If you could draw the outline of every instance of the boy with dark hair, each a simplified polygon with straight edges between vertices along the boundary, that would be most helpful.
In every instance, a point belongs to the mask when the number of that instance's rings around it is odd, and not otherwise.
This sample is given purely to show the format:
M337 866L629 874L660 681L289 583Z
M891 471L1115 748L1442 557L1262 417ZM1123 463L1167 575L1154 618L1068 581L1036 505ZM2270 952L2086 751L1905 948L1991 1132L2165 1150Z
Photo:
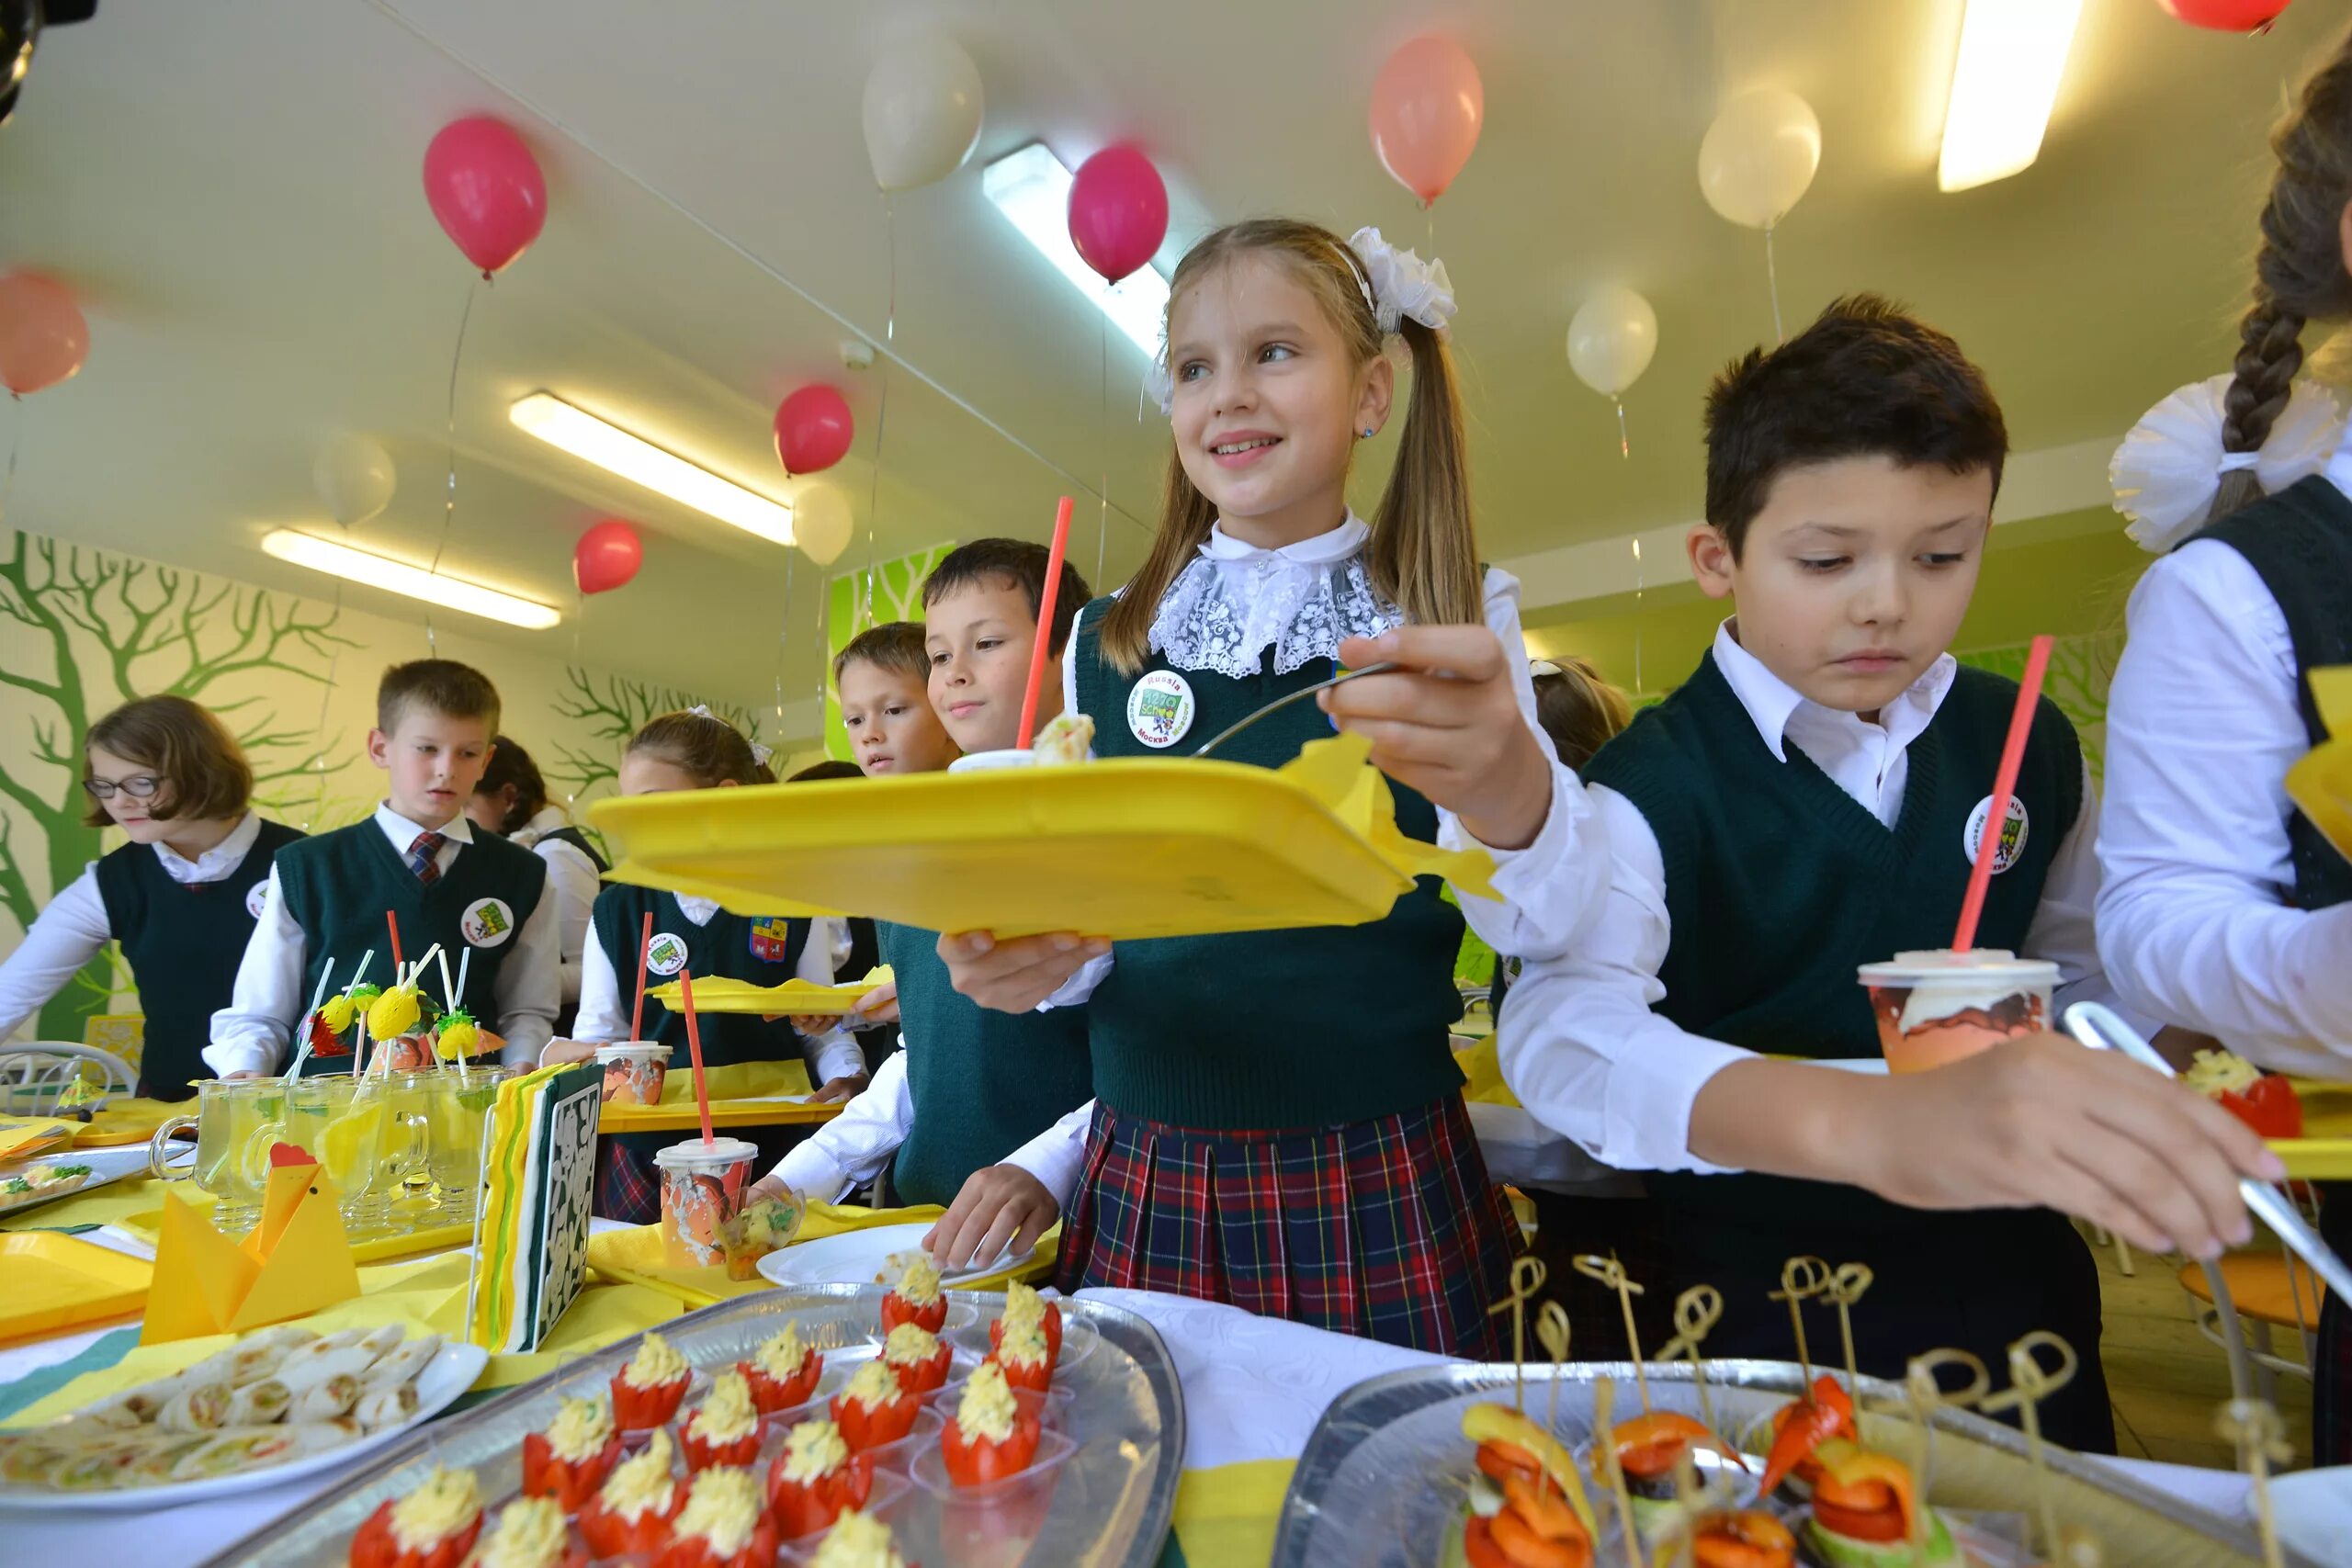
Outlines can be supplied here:
M899 1201L949 1205L927 1243L944 1269L1031 1247L1059 1215L1058 1199L1077 1179L1083 1141L1061 1123L1092 1097L1086 1015L1082 1007L1012 1014L981 1008L956 991L937 951L938 933L880 922L883 956L894 970L895 994L861 999L866 1017L899 1020L904 1043L838 1118L786 1155L766 1180L824 1201L887 1171L891 1192ZM1043 545L986 538L950 552L925 583L923 635L932 705L955 743L969 753L1013 747L1048 553ZM1066 563L1037 719L1041 726L1061 710L1061 665L1071 619L1090 596L1084 580Z
M1689 681L1593 757L1583 775L1612 850L1606 904L1545 892L1546 842L1498 856L1510 910L1464 898L1488 941L1528 960L1500 1028L1505 1077L1530 1111L1609 1165L1646 1170L1669 1265L1653 1297L1710 1281L1726 1304L1710 1355L1787 1357L1787 1312L1769 1297L1792 1255L1867 1263L1876 1278L1854 1325L1861 1371L1895 1378L1921 1349L1956 1345L2001 1368L2007 1345L2031 1329L2052 1329L2075 1348L2083 1371L2041 1413L2044 1432L2078 1450L2111 1450L2096 1268L2060 1209L2200 1258L2248 1235L2237 1178L2276 1173L2262 1145L2219 1108L2129 1061L2046 1032L2011 1039L1930 1073L1869 1077L1770 1056L1871 1062L1882 1054L1858 965L1949 943L1970 871L1972 814L1984 812L2018 693L2015 682L1958 666L1948 652L1975 584L2007 442L1998 403L1953 341L1878 299L1842 299L1785 346L1746 355L1719 377L1707 400L1708 514L1687 546L1702 590L1736 606ZM1978 942L2057 962L2058 1003L2109 997L2092 935L2097 807L2072 726L2043 699L2016 787L2026 828L1986 897Z
M269 896L239 969L230 1007L214 1015L205 1059L225 1077L274 1072L330 957L346 981L362 953L378 953L369 980L387 984L390 973L386 912L398 916L404 952L413 960L439 942L446 952L473 953L459 1006L484 1023L483 1045L512 1063L535 1063L560 1011L560 933L552 899L545 897L546 863L494 834L474 834L463 810L488 763L500 719L499 695L486 676L455 660L427 660L390 667L379 685L377 726L367 736L369 760L388 775L388 795L369 819L288 846L273 865Z

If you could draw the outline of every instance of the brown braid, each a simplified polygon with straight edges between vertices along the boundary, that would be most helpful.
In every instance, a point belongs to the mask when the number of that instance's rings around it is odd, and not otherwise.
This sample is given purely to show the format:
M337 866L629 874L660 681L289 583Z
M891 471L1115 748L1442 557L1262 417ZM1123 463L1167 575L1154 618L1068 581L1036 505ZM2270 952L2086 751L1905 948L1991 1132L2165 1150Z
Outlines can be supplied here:
M2290 400L2292 381L2304 361L2300 334L2308 321L2352 315L2352 275L2347 275L2342 235L2343 215L2352 194L2352 36L2302 85L2293 108L2274 130L2271 144L2279 164L2261 219L2253 301L2240 322L2241 345L2224 400L2224 450L2234 453L2258 451ZM2224 474L2211 515L2219 519L2259 498L2263 492L2253 469Z

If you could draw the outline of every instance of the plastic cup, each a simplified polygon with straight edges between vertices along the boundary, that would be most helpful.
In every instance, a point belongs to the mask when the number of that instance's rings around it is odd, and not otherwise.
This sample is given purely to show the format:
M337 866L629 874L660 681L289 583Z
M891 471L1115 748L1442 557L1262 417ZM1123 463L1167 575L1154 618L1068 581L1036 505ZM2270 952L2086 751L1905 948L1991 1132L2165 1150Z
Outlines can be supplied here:
M1028 749L1005 749L970 753L957 759L950 764L948 772L952 773L973 773L1003 769L1032 767L1037 764L1035 753Z
M1883 1054L1892 1073L1928 1071L1973 1055L2006 1040L2046 1030L2059 968L2052 961L2020 959L2004 950L1974 949L1962 952L1939 950L1899 953L1892 962L1860 965L1860 979L1868 989Z
M626 1043L599 1046L594 1058L603 1073L603 1103L628 1105L657 1105L662 1100L671 1047L654 1043Z
M729 1137L716 1137L707 1145L697 1136L659 1151L654 1160L661 1176L662 1229L665 1260L673 1268L707 1267L725 1263L724 1230L741 1212L745 1193L756 1179L752 1168L759 1155L754 1144Z

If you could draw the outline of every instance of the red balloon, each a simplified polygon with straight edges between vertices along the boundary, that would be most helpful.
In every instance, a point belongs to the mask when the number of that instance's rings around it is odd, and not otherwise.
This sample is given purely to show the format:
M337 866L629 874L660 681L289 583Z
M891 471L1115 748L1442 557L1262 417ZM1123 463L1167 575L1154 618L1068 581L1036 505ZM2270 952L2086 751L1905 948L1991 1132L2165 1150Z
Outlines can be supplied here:
M2181 21L2200 28L2250 34L2267 28L2286 9L2290 0L2156 0L2165 10Z
M836 464L848 452L855 433L852 412L841 393L831 385L814 384L796 389L780 402L774 423L775 448L787 476L819 472Z
M1370 135L1377 156L1390 175L1427 204L1434 202L1459 174L1475 149L1483 123L1483 85L1474 62L1453 39L1434 35L1414 39L1397 49L1383 66L1373 86L1369 114Z
M547 190L540 166L517 133L501 120L484 116L453 121L433 138L423 163L425 192L436 220L466 256L488 276L510 265L538 237L547 217Z
M20 396L69 378L82 367L88 349L88 324L66 287L37 273L19 271L0 276L0 384Z
M1068 220L1071 240L1083 260L1107 280L1115 283L1148 263L1165 239L1170 209L1164 183L1148 158L1133 147L1118 146L1102 150L1086 161L1076 173L1069 193Z
M593 525L582 533L575 546L573 565L576 581L582 594L594 594L623 587L634 578L642 562L642 545L639 536L628 523L609 519Z

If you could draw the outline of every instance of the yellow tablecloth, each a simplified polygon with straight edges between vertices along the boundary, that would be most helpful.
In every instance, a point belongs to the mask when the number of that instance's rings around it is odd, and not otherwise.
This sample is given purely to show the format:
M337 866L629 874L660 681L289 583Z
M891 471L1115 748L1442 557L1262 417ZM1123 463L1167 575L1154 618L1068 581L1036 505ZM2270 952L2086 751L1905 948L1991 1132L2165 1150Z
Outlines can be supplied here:
M664 1259L659 1224L607 1232L591 1237L588 1251L589 1267L609 1279L626 1281L669 1294L691 1309L773 1288L763 1277L742 1282L729 1280L723 1266L674 1269ZM811 1241L847 1231L937 1219L945 1211L935 1205L878 1210L861 1206L811 1202L796 1242ZM958 1289L1001 1290L1010 1280L1037 1280L1049 1276L1057 1254L1058 1224L1046 1233L1030 1265L963 1285Z
M1182 1472L1174 1508L1172 1538L1160 1561L1160 1568L1221 1568L1224 1564L1263 1563L1272 1558L1282 1504L1296 1465L1293 1460L1267 1460Z

